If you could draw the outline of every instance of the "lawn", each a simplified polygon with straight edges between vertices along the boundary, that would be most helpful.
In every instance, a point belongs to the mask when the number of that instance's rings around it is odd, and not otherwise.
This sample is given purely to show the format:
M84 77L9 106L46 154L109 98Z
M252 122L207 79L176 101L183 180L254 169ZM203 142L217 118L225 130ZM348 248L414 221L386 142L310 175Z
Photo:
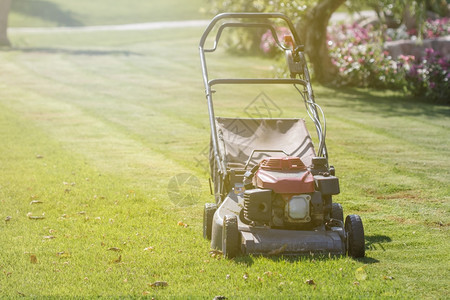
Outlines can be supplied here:
M343 205L345 214L357 213L362 216L366 232L366 258L359 260L343 257L303 257L297 258L244 256L231 261L209 255L209 243L201 237L203 203L214 201L209 191L205 151L209 144L209 130L197 48L202 28L137 32L69 33L36 34L16 33L9 36L15 48L0 52L1 71L0 76L0 195L0 294L5 297L30 296L97 296L202 297L208 299L221 295L232 298L445 298L449 293L449 172L450 108L426 104L406 98L399 92L358 89L331 89L315 85L316 99L326 111L330 160L336 168L341 184L341 194L334 199ZM284 117L305 116L297 95L288 89L239 88L217 89L219 115L241 116L262 91L280 107L279 114ZM271 74L270 61L261 58L235 57L220 52L210 66L211 74ZM179 202L168 194L169 181L179 174L191 174L202 185L192 192L196 197L192 203ZM168 282L166 287L151 286L158 281ZM305 284L312 279L315 284Z
M149 1L129 0L115 0L113 6L111 1L105 0L98 0L94 1L84 0L73 1L59 0L13 0L8 24L12 27L32 27L41 26L45 27L64 26L78 26L141 23L157 21L172 21L192 19L203 19L208 18L206 15L208 0L189 0L189 3L178 0L153 0Z

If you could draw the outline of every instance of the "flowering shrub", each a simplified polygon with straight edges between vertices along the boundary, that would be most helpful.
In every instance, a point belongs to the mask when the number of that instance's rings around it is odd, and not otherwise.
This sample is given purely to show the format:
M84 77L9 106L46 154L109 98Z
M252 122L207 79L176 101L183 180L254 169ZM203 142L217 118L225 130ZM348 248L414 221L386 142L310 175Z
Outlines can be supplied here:
M356 24L350 25L340 25L329 30L329 52L333 63L339 70L336 84L366 87L397 88L402 88L416 96L422 96L436 102L449 102L450 89L449 84L450 76L449 71L450 61L437 52L430 48L426 49L425 56L420 61L412 56L401 56L395 60L386 51L382 51L382 37L379 31L375 31L370 28L364 28ZM443 28L448 27L448 19L441 19L433 23L429 22L427 37L435 37L440 35Z
M427 20L424 24L423 31L423 38L426 39L439 38L437 37L445 36L450 34L450 18L440 18L442 19L431 20L431 19ZM416 29L407 30L406 26L402 24L399 28L395 29L391 28L386 30L386 40L391 41L393 40L410 39L414 40L417 39L418 33Z
M339 69L339 73L336 84L369 87L397 87L402 78L397 69L397 63L389 56L387 52L382 51L381 42L382 37L380 33L369 28L363 28L359 24L355 23L351 25L342 25L332 28L329 32L328 44L329 48L329 53L333 64Z
M414 96L424 96L436 102L440 102L449 103L450 87L450 75L449 71L450 65L450 61L446 59L439 53L430 48L427 48L425 56L421 61L415 62L413 57L400 56L402 63L402 68L405 73L406 87Z

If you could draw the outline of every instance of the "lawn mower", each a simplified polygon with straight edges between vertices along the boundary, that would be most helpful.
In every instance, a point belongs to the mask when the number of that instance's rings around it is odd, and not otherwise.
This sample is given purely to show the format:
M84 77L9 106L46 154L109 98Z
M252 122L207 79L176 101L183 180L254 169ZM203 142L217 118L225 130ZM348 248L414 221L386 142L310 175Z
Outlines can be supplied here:
M304 48L292 23L285 15L278 13L223 13L214 17L201 37L199 49L211 130L210 155L210 170L215 203L205 203L203 221L203 236L211 241L211 248L221 250L225 257L233 258L239 255L293 255L318 253L337 255L348 255L356 258L365 256L364 230L361 218L357 215L349 215L344 219L342 206L331 198L340 193L339 182L333 166L329 165L327 148L325 143L326 125L322 109L315 102L308 69L304 54ZM206 54L216 51L224 28L247 28L261 28L270 32L277 46L285 55L290 78L208 78ZM253 85L290 85L298 91L304 102L307 113L314 124L318 140L317 153L303 118L228 118L215 116L213 102L213 87L220 85ZM277 36L276 22L285 22L290 33L282 39ZM205 49L205 41L214 29L213 46Z

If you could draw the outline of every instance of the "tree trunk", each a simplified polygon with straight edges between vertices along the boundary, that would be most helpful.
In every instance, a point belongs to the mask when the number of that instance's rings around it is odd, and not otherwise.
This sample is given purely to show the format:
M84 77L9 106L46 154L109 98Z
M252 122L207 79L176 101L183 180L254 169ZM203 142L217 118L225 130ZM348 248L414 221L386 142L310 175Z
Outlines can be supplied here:
M0 46L9 46L10 44L7 35L8 19L8 15L10 10L11 4L11 0L0 0Z
M309 13L301 25L302 29L300 32L304 32L303 39L305 46L305 51L309 58L314 74L315 79L324 84L329 83L334 79L338 71L336 67L332 63L328 52L327 39L327 27L332 14L337 10L339 6L343 4L346 0L320 0L314 8Z

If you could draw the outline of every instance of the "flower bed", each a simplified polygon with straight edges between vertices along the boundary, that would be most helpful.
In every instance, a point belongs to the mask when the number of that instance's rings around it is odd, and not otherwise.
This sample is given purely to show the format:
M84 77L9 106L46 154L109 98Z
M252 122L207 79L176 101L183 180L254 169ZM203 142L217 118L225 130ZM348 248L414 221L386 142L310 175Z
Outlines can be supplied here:
M342 85L366 87L399 88L417 96L424 96L432 101L448 103L450 97L449 82L450 78L449 71L450 61L441 53L431 48L426 48L425 53L421 58L409 55L400 55L396 58L391 57L388 52L382 50L383 41L387 39L391 40L395 35L384 36L378 31L369 26L365 28L356 23L351 25L343 25L332 27L329 33L328 45L333 64L339 69L339 75L336 83ZM449 18L428 22L425 24L427 38L434 38L449 34ZM414 39L414 32L409 32L406 37ZM403 34L396 34L397 37L405 37Z

